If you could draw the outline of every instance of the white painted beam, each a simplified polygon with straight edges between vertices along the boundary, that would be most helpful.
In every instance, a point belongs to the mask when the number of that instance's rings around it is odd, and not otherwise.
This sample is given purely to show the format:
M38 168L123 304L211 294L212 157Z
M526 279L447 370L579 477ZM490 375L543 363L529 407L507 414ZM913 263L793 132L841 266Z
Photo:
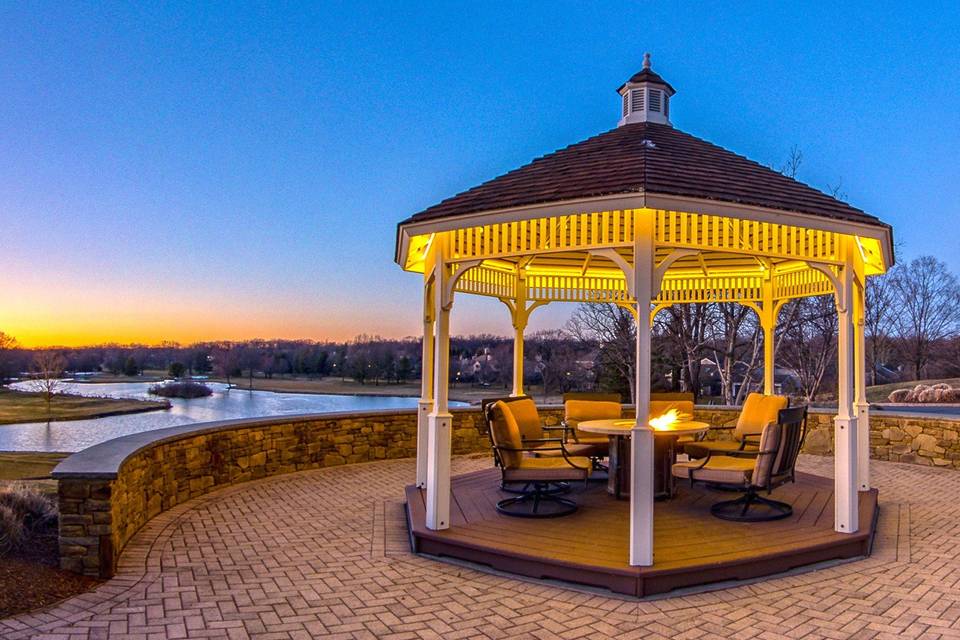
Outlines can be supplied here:
M651 566L654 562L654 434L648 422L651 380L651 324L650 303L656 294L653 289L655 248L652 212L642 212L637 216L634 248L633 281L637 303L635 316L637 329L636 342L635 393L636 421L631 436L630 537L630 565L635 566Z
M837 278L838 338L838 411L835 421L835 489L834 493L835 507L835 530L842 533L855 533L858 529L859 521L857 473L857 419L853 407L854 381L854 328L852 303L854 285L852 264L848 262L840 271ZM847 251L848 261L851 254Z
M421 395L418 404L417 439L416 482L417 488L425 488L427 484L429 415L433 407L433 377L434 331L432 289L429 276L433 274L426 274L424 279L423 302L423 330L421 380Z
M451 274L446 262L447 248L444 240L438 245L434 269L433 302L435 328L433 368L433 408L428 417L428 447L426 509L426 526L432 530L448 529L450 525L450 481L452 417L448 408L449 374L449 317L452 304L452 294L449 290Z

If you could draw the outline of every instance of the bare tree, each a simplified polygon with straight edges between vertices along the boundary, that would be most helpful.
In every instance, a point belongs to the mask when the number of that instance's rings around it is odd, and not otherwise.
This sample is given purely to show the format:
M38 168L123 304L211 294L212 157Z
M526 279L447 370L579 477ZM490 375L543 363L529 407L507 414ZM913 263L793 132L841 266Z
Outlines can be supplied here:
M788 303L784 311L786 318L781 324L782 332L778 341L781 361L785 367L791 370L798 379L801 391L808 403L812 401L818 392L830 366L834 361L836 352L837 314L833 296L819 296L794 300Z
M19 347L17 340L12 336L0 331L0 383L4 383L9 376L11 367L6 354Z
M803 153L795 143L791 148L787 159L784 164L780 167L779 171L784 175L791 178L796 178L803 160Z
M871 277L867 280L864 327L868 364L869 385L876 385L878 368L892 355L896 317L894 311L896 307L895 294L891 277L896 267L885 275Z
M899 267L890 277L890 284L896 295L896 304L900 310L897 321L897 331L904 345L906 357L912 365L915 379L920 379L931 356L931 351L934 344L955 334L960 320L960 284L944 263L931 256L921 256Z
M632 313L624 307L612 304L580 304L566 325L567 332L582 344L596 346L599 350L599 363L601 367L614 372L621 380L625 379L629 387L631 400L635 398L636 325Z
M700 389L701 361L709 340L709 331L713 318L713 308L711 304L694 303L692 304L675 305L657 315L656 324L673 344L679 359L680 379L675 387L679 390L692 392L699 399Z
M757 369L762 352L761 329L755 313L749 307L735 303L717 303L716 308L715 320L711 328L714 358L720 378L723 399L726 404L741 404L746 394L750 389L750 384ZM741 378L742 383L734 394L734 376Z
M61 387L61 378L67 363L63 355L55 351L46 349L40 351L35 354L32 368L33 378L32 386L34 390L42 394L46 405L48 418L51 414L51 405L53 397Z

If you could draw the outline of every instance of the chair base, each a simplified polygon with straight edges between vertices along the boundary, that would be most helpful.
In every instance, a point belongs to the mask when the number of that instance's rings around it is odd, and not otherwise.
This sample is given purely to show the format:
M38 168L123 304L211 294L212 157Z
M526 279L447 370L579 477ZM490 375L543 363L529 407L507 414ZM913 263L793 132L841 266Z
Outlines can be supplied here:
M560 497L555 490L548 489L549 484L541 485L535 482L533 490L520 495L499 501L496 506L497 511L505 515L513 517L536 518L553 518L569 515L577 511L578 507L577 503L567 498Z
M746 522L760 522L777 520L789 517L793 512L792 506L786 503L758 496L755 491L750 491L738 499L718 502L711 506L711 514L718 518L731 521Z
M554 495L568 493L571 488L568 482L559 481L555 482L546 483L542 490L542 495ZM528 482L524 483L522 487L510 486L512 484L518 485L521 483L506 483L501 480L500 490L512 494L526 494L532 492L532 483Z

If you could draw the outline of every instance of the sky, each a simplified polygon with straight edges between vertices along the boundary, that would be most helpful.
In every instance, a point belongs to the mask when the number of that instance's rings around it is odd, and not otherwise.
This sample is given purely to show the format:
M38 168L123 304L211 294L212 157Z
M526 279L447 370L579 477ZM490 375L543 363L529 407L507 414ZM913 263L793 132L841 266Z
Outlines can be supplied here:
M781 166L795 144L804 154L798 178L822 190L839 183L849 202L894 225L899 261L934 252L960 273L960 72L960 9L951 4L855 3L403 3L8 3L0 4L0 326L27 346L261 338L349 339L361 333L395 337L418 335L421 279L393 263L396 223L427 206L556 149L615 127L620 114L616 88L641 67L643 52L652 52L654 69L677 89L670 111L674 126L768 165ZM510 333L509 317L501 303L459 296L451 319L453 333ZM554 304L535 313L528 331L562 326L572 306Z

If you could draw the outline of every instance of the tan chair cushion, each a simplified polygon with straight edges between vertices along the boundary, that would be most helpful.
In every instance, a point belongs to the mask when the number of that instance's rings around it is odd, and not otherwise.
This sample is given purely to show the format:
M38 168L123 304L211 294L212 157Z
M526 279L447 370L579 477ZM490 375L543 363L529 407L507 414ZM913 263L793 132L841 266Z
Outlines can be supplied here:
M591 420L606 419L619 419L623 413L620 403L608 401L584 400L568 400L564 403L565 411L565 423L574 430L572 436L577 443L600 444L607 444L608 438L603 435L582 431L577 428L580 422Z
M765 395L758 393L750 393L745 401L733 434L735 439L739 441L748 435L756 436L761 434L764 428L768 424L777 422L780 410L787 408L789 399L785 396Z
M602 443L568 442L564 445L568 456L602 457L608 454L608 440L605 438ZM541 451L534 450L532 455L544 457L563 457L563 452L555 448L560 443L545 443L543 447L551 450Z
M683 451L692 458L703 458L710 454L717 455L740 450L741 443L734 441L692 441L683 443ZM743 449L746 451L757 451L758 447L754 444L748 442Z
M505 403L515 419L519 429L521 440L540 439L544 438L542 423L535 403L532 398L523 398Z
M592 468L590 460L585 457L571 457L569 464L565 458L545 457L523 459L518 467L505 469L503 473L503 481L508 482L572 481L577 480L586 480Z
M761 437L759 451L773 451L773 454L758 454L756 461L756 469L754 477L755 482L765 487L768 481L768 476L772 470L780 467L779 463L784 452L781 441L782 426L778 423L774 423L766 426L763 430Z
M753 473L755 460L726 456L719 456L711 459L703 468L697 468L703 463L699 461L679 462L672 465L672 473L674 477L685 479L690 477L690 470L693 469L693 480L699 481L733 485L745 485L749 483Z
M494 443L497 447L505 447L509 449L520 449L522 445L518 425L507 403L498 400L492 407L491 435ZM517 467L523 459L522 452L498 449L498 453L505 468Z

